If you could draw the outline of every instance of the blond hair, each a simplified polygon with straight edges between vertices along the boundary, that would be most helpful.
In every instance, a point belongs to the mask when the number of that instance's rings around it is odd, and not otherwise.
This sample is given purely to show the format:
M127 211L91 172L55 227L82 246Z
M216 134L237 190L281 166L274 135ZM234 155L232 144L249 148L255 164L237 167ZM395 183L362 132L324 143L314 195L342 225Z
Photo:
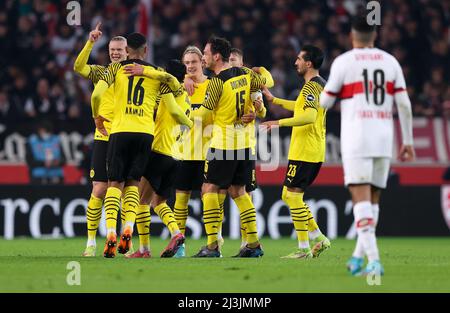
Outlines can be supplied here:
M182 55L182 60L183 60L185 55L189 53L193 53L199 56L200 59L202 59L203 55L201 51L198 47L194 46L188 46L185 50Z
M127 41L125 37L121 36L116 36L112 38L111 37L110 42L115 41L125 41L125 42Z

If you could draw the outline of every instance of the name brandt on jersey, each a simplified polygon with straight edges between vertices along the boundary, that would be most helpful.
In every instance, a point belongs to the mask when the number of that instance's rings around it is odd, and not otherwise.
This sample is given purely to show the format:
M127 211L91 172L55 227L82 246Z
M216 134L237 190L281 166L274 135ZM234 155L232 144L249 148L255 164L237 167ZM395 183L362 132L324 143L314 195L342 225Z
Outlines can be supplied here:
M247 86L248 83L246 78L241 78L241 79L234 81L230 83L233 90L239 88Z
M141 108L135 108L127 106L125 112L125 114L131 115L135 115L139 117L143 117L144 115L144 110Z

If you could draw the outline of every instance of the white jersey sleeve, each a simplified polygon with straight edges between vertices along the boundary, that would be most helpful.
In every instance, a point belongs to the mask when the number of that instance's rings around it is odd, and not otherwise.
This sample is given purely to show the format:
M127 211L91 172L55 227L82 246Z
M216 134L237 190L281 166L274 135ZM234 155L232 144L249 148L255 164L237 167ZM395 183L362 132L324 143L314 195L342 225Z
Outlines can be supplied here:
M320 101L320 105L326 109L330 108L334 105L336 98L340 93L344 80L345 75L342 64L342 57L337 57L334 61L331 66L329 78L321 94Z
M394 87L394 100L397 107L400 123L402 135L402 141L404 145L413 145L412 113L411 103L407 92L405 79L400 65L394 57L394 63L396 67L396 77Z

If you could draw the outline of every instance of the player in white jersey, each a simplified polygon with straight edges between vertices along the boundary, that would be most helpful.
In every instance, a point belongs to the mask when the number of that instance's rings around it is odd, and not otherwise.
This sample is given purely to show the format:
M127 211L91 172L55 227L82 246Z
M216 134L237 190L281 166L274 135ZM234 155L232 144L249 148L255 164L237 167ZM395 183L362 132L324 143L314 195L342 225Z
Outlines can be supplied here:
M380 191L386 187L393 147L393 102L395 101L400 119L403 143L399 152L399 160L404 161L414 160L411 104L406 89L405 79L398 61L392 55L373 46L376 36L375 26L368 25L365 17L353 20L351 33L353 49L337 57L332 64L328 81L321 95L321 107L330 108L337 98L341 98L341 149L344 171L344 180L352 196L354 216L358 237L355 251L347 266L352 275L383 274L384 270L380 262L375 233L379 210ZM368 264L364 270L363 267L365 254L368 258Z

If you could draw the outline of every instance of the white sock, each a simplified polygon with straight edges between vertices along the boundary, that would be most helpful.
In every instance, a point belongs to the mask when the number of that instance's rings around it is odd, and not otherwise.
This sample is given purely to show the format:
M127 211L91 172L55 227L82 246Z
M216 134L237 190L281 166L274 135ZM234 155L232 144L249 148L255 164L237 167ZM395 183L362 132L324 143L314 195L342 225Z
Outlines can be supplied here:
M148 246L146 246L140 245L139 250L142 254L143 253L146 251L150 251L150 247Z
M113 228L108 228L107 231L108 236L109 234L113 234L116 235L116 230Z
M371 219L373 220L372 204L368 201L363 201L355 204L353 209L354 213L355 220L357 224L358 241L360 240L365 253L367 255L369 262L376 260L379 260L379 254L376 239L375 232L375 228L373 224L361 225L360 224L358 228L358 223L363 220Z
M299 248L301 249L310 248L309 242L307 241L299 241Z
M357 258L364 258L365 254L364 253L364 248L363 246L362 241L358 236L355 249L353 253L353 256ZM378 222L379 212L379 204L372 204L372 210L375 227L375 229Z
M182 232L179 230L175 230L172 234L171 232L171 237L173 237Z
M96 242L95 238L93 239L88 239L87 242L87 247L92 246L96 247Z
M320 230L318 229L315 230L310 232L309 233L309 238L312 240L316 239L318 237L322 234Z
M372 209L374 221L375 229L378 223L379 217L379 213L380 207L379 209L379 204L372 204Z

